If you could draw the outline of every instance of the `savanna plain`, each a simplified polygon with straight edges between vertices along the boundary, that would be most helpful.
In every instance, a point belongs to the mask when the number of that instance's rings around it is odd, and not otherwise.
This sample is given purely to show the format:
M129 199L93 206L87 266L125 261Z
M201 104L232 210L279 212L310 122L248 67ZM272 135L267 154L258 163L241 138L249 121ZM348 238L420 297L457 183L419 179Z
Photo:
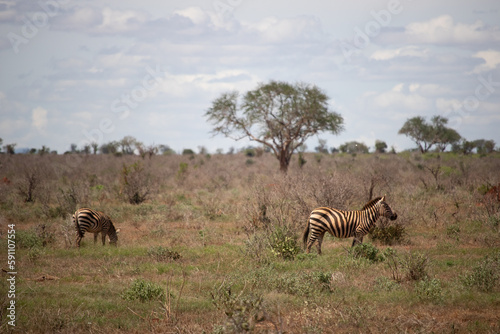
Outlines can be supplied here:
M288 173L280 173L278 161L270 154L255 149L235 154L203 154L142 157L131 155L0 155L0 239L2 278L0 282L1 332L6 333L487 333L500 333L500 205L498 191L500 180L500 156L498 152L485 155L469 155L405 152L394 154L325 154L305 153L293 156ZM371 199L382 195L399 217L394 221L380 219L362 245L351 248L352 239L339 239L326 235L320 256L313 247L310 254L305 254L302 243L302 233L310 213L316 207L324 206L357 211ZM117 248L94 241L91 233L86 234L79 249L75 247L76 234L71 217L79 207L88 207L108 214L119 231ZM16 327L8 325L7 225L15 225L16 245Z

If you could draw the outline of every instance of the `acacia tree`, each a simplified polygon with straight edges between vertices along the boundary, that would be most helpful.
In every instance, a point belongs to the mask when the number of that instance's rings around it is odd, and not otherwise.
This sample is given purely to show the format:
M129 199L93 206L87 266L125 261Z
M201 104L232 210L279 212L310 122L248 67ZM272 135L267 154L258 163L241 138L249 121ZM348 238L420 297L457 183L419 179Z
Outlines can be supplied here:
M343 130L343 119L340 114L330 111L328 104L328 96L316 86L301 83L292 85L285 82L271 81L266 84L261 84L254 90L247 92L241 100L237 91L224 93L212 103L212 107L204 114L214 126L213 133L218 134L237 140L245 138L258 142L269 148L279 161L281 171L286 172L293 154L308 138L322 131L327 131L336 134Z
M452 145L460 140L461 136L453 129L446 127L448 119L440 116L435 116L431 119L431 123L427 123L423 117L419 116L407 120L397 134L403 134L411 138L417 145L422 153L428 152L435 144L440 151L444 151L448 145Z

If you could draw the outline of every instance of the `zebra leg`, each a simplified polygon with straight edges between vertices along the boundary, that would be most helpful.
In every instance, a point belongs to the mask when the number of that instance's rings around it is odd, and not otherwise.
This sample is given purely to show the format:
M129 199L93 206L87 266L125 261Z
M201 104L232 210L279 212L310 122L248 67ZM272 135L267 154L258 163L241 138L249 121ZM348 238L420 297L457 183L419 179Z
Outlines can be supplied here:
M76 245L79 249L80 245L80 242L82 238L81 236L80 238L80 235L77 231L77 236L75 242Z
M321 247L323 239L325 233L321 233L318 237L317 242L318 240L317 248L319 256L320 255L322 254L321 249Z
M315 242L316 240L316 238L311 234L307 243L306 252L308 255L310 252L311 248Z
M94 246L97 242L98 234L100 232L96 232L95 234L94 232Z
M107 233L101 232L102 236L102 241L103 247L105 245L105 241L106 239Z
M353 247L358 244L362 244L364 235L358 236L356 235L353 240L352 246L350 247Z

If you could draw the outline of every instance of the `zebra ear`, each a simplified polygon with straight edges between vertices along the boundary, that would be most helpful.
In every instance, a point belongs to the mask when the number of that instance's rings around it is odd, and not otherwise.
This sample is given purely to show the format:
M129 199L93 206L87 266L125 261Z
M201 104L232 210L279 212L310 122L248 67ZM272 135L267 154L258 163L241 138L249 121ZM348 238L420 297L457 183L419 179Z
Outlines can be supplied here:
M384 195L381 199L381 201L385 201L385 199L386 195L384 193Z
M117 235L119 233L121 229L119 228L117 229L116 230Z

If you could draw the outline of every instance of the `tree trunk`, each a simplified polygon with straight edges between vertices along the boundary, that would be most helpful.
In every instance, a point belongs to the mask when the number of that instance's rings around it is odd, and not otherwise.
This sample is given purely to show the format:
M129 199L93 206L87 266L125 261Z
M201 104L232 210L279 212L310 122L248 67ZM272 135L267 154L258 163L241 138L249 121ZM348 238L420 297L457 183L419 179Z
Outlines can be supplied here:
M287 173L290 160L290 156L288 152L284 150L281 150L280 153L280 157L279 155L278 159L280 163L280 171L286 174Z

